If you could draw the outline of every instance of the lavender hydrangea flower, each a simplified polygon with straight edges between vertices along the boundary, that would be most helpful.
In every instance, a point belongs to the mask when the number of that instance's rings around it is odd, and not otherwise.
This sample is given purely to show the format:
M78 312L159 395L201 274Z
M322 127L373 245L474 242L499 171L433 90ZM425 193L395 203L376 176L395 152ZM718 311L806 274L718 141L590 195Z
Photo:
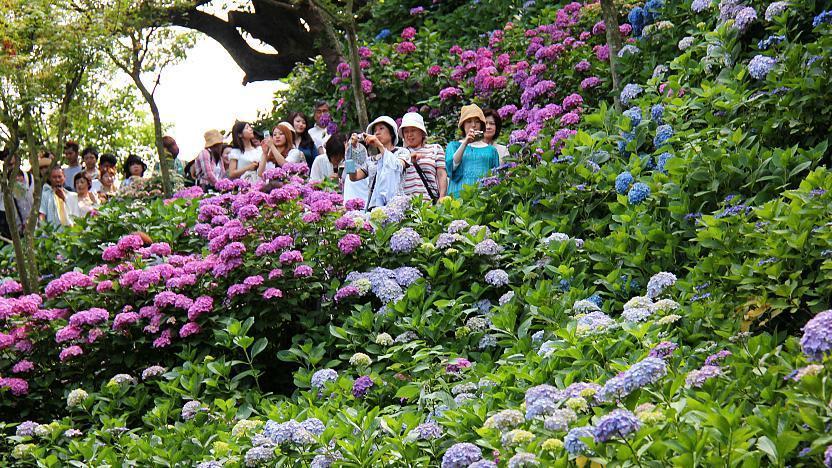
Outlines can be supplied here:
M434 422L427 422L419 425L409 432L408 437L415 440L428 440L437 439L442 436L442 430L440 426Z
M714 0L694 0L691 6L692 10L696 13L699 13L709 8L712 4Z
M553 386L546 384L542 384L528 389L525 393L526 413L526 419L530 420L536 417L551 414L556 408L556 403L560 397L560 392Z
M665 359L671 355L678 347L678 345L672 342L668 341L664 341L659 343L650 350L649 356L658 358Z
M661 272L652 276L648 282L647 289L647 298L654 299L664 292L665 289L676 284L677 278L674 274L667 272Z
M311 379L311 386L319 390L324 388L327 382L333 382L337 380L338 374L335 370L331 369L321 369L314 373Z
M614 321L612 318L600 311L594 311L578 317L577 322L578 327L585 327L588 331L597 332L603 331L612 325L613 325Z
M715 366L705 365L699 369L689 372L685 381L687 386L693 388L700 388L707 380L721 375L722 371L719 366Z
M832 468L832 445L831 445L826 448L826 449L824 453L824 462L825 468Z
M539 462L534 454L526 452L519 452L510 458L507 467L512 468L535 467L540 466L540 462Z
M622 318L628 322L634 323L638 323L647 321L653 314L652 310L645 308L632 308L625 310L622 314Z
M208 410L202 404L202 403L196 400L192 400L184 404L181 411L181 415L182 419L187 421L194 418L198 412Z
M597 398L600 401L610 401L623 398L638 389L654 383L659 380L667 374L667 365L665 361L657 357L648 357L643 360L633 365L626 371L608 380L598 393Z
M20 423L16 429L16 436L23 437L32 437L35 433L35 429L41 425L31 420Z
M803 352L810 361L822 361L825 355L832 352L832 310L828 310L819 313L808 322L806 324L803 329L803 335L801 338L800 343Z
M643 92L643 88L637 84L631 83L625 86L622 90L620 94L620 100L622 105L629 105L630 101L634 99Z
M515 428L524 423L524 414L517 410L507 409L508 410L503 410L489 417L484 423L484 427L498 430L502 432Z
M499 245L492 239L486 239L481 242L475 245L474 252L478 255L493 256L497 255L503 251L503 248Z
M605 442L615 437L619 437L624 438L628 435L639 430L640 426L640 422L636 416L631 412L625 409L617 409L606 415L599 420L594 431L594 436L597 441L601 442Z
M467 468L472 464L482 459L482 452L480 448L473 444L469 443L456 443L447 450L443 456L441 466L441 468Z
M821 24L828 23L832 23L832 10L826 10L819 14L814 18L812 23L814 28L818 27Z
M749 73L754 79L761 80L765 79L768 73L772 71L777 62L775 58L762 55L757 55L752 58L748 65L748 69Z
M500 287L508 285L509 281L508 274L504 270L500 269L496 269L490 271L486 273L485 278L486 283L496 287Z
M658 148L666 144L668 140L672 137L674 133L672 127L667 124L663 124L658 127L654 139L654 147Z
M757 15L756 10L752 7L742 7L736 14L734 18L735 22L733 27L741 32L745 32L753 22L757 20Z
M274 448L270 446L256 446L248 450L244 456L244 460L247 467L253 467L265 464L271 461L275 458Z
M363 398L374 384L373 380L368 376L362 376L355 380L353 387L352 392L355 398Z
M576 412L568 408L563 409L558 409L553 411L551 415L547 416L544 420L544 428L553 431L567 431L570 423L575 421L577 418Z
M678 42L678 47L680 51L682 51L686 50L692 46L694 42L694 38L691 36L687 36L683 38Z
M785 1L777 1L770 4L767 8L764 14L765 20L770 22L776 17L780 15L785 12L789 5L789 3Z
M390 247L393 252L398 253L409 253L419 246L422 242L422 238L416 231L411 228L403 228L392 235L390 242Z

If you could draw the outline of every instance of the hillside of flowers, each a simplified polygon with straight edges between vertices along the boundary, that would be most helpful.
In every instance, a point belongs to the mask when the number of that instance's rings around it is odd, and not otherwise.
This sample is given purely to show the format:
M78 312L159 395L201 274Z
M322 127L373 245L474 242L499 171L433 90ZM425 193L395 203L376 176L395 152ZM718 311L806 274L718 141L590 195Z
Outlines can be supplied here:
M361 50L371 113L399 115L413 105L421 110L437 140L448 142L460 105L473 101L500 109L513 157L479 185L434 206L404 197L370 212L326 189L303 183L301 165L267 171L264 182L224 181L218 194L190 187L169 200L143 198L104 208L100 215L42 241L41 260L51 278L41 293L27 295L13 279L0 283L0 408L4 423L0 461L4 466L145 465L218 467L267 466L347 467L354 466L526 467L537 466L832 466L832 384L825 366L832 351L832 183L829 142L832 106L828 87L832 58L832 13L824 2L653 1L621 5L621 111L614 106L603 23L598 3L529 6L501 28L459 47L432 27L433 4L411 14L419 21L367 43ZM341 89L347 70L334 77L314 66L297 70L296 79L323 84L315 90L295 84L288 99L308 103L317 98L343 99L334 115L349 127L350 91Z

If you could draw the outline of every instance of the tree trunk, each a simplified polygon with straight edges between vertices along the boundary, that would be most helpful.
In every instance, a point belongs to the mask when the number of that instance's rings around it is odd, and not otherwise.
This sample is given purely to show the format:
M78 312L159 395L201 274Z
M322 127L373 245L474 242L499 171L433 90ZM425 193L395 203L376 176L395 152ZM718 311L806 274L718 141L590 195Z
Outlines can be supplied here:
M37 263L34 235L39 218L39 210L42 193L42 178L40 174L39 167L37 145L32 129L33 129L31 118L31 108L27 105L24 109L23 119L29 153L29 158L34 182L33 205L25 224L23 246L24 258L24 267L28 280L28 284L23 284L25 290L30 293L38 292L39 288L39 269Z
M351 16L348 21L347 33L348 45L348 53L350 62L351 76L353 92L359 124L359 128L366 128L369 123L367 106L365 97L361 83L361 77L360 62L357 44L357 37L355 29L355 22Z
M172 197L172 187L168 164L163 143L163 137L161 120L159 110L154 97L141 80L139 74L131 74L131 77L150 107L154 125L155 144L159 159L163 191L166 198Z
M86 65L79 65L77 69L65 87L65 92L59 108L58 122L56 135L55 150L56 159L62 154L65 141L66 131L68 125L67 118L70 106L74 97L75 93L80 85L86 70Z
M618 16L616 8L613 0L601 0L602 15L605 23L607 43L609 50L609 58L611 77L613 85L614 103L616 109L621 112L621 107L619 98L620 88L620 84L617 69L617 58L618 53L621 48L621 36L619 31Z
M2 186L3 202L6 220L8 225L15 255L15 262L20 281L27 293L35 292L31 290L32 282L29 277L25 254L17 220L17 209L12 192L12 188L19 169L18 164L9 164L13 158L14 152L10 154L3 166L2 176L0 179L0 186Z

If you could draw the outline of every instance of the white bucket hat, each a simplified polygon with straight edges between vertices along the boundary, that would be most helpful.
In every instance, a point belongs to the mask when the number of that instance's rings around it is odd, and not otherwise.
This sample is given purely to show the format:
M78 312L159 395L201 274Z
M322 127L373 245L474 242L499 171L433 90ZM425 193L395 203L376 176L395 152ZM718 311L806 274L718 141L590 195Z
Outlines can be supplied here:
M397 146L399 142L398 127L394 119L388 116L380 116L370 123L367 128L365 133L370 134L374 134L373 129L377 123L383 123L388 125L392 131L392 135L394 140L392 145Z
M402 118L402 122L399 128L399 132L403 139L402 130L407 127L411 127L416 128L422 131L425 136L427 136L427 132L425 126L423 117L419 113L415 112L407 112Z

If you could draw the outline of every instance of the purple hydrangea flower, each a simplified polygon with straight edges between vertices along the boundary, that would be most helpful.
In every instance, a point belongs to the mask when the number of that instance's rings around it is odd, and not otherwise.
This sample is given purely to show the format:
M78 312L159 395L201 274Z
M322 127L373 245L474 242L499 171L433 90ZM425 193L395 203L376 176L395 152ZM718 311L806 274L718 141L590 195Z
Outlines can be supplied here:
M722 371L719 366L704 365L702 368L689 372L686 378L686 384L688 387L697 388L701 387L707 380L721 375Z
M416 231L411 228L403 228L392 235L390 242L391 250L396 253L409 253L422 244L422 238Z
M496 287L500 287L505 286L509 283L509 279L508 275L504 270L500 269L496 269L490 271L486 273L485 278L486 283Z
M591 426L583 426L571 429L563 439L565 450L572 455L580 455L586 453L588 450L588 446L580 438L594 438L594 428Z
M819 313L808 322L803 329L803 335L800 342L803 352L810 361L822 361L825 355L832 352L832 310L828 310Z
M757 55L752 58L748 65L748 69L749 73L754 79L761 80L765 79L769 72L771 72L777 62L775 58L762 55Z
M449 448L444 454L442 459L441 468L467 468L472 464L482 459L482 452L480 448L473 444L469 443L456 443Z
M374 386L374 382L372 380L369 376L362 376L355 380L353 387L352 392L355 398L362 398L366 395L370 388Z
M617 409L606 415L599 420L594 431L594 436L597 441L601 442L605 442L615 437L619 437L624 438L628 435L639 430L640 426L640 422L636 416L631 412L625 409Z

